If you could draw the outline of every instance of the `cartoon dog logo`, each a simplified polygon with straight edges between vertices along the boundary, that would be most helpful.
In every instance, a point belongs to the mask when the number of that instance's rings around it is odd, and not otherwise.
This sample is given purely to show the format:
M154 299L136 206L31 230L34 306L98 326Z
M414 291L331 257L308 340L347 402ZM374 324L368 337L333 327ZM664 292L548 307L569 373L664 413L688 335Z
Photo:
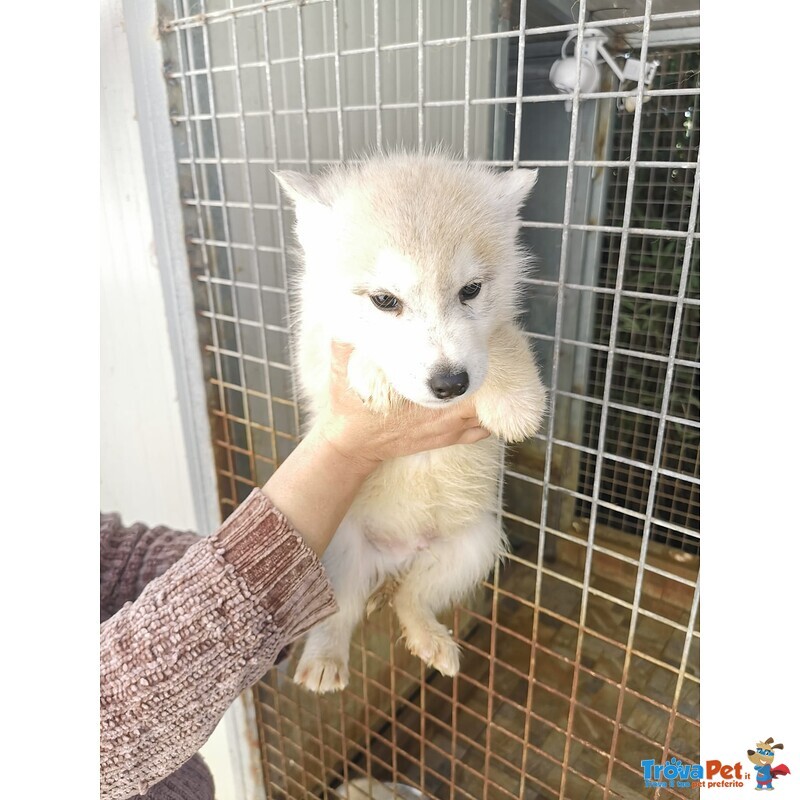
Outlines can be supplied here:
M765 741L757 743L757 750L747 750L748 759L754 764L757 777L757 790L774 790L772 783L773 779L790 774L789 768L784 764L772 767L776 750L784 750L784 745L780 743L774 744L774 740L771 736Z

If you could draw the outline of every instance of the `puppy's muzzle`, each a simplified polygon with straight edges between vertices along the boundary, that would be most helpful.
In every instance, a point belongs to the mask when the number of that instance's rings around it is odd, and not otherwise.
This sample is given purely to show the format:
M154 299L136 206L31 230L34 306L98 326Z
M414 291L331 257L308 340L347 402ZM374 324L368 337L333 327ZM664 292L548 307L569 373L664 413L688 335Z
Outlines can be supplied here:
M447 372L441 372L436 374L429 380L428 385L435 396L440 399L448 399L460 396L466 392L469 385L469 377L467 371L462 371L457 373Z

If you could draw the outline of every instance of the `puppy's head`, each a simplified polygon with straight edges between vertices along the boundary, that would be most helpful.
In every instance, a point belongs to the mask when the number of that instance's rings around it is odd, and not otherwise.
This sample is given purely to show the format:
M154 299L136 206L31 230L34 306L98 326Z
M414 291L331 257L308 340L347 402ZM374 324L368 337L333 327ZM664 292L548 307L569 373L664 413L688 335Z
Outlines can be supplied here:
M536 181L536 171L520 170L501 173L438 155L396 154L341 168L319 177L285 171L276 176L296 207L298 240L304 252L305 270L301 294L302 316L308 323L327 325L330 337L349 342L383 371L393 388L408 401L434 407L467 396L479 387L487 375L489 338L495 329L515 317L520 283L528 261L516 242L519 210Z

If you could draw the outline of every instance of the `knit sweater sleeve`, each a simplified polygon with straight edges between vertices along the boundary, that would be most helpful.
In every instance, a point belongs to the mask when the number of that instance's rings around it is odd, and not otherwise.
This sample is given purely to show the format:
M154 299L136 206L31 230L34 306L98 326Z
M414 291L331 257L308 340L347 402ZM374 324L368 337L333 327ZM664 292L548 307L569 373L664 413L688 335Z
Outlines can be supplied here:
M332 590L319 560L261 490L255 490L213 536L197 541L163 574L146 585L135 601L127 603L101 626L100 742L101 746L101 800L122 800L149 788L184 763L202 746L234 699L267 671L282 648L337 609Z
M195 533L172 530L163 526L150 528L140 522L124 527L118 514L100 514L100 612L102 623L119 610L126 602L135 600L147 584L161 575L182 557L191 546L202 539Z

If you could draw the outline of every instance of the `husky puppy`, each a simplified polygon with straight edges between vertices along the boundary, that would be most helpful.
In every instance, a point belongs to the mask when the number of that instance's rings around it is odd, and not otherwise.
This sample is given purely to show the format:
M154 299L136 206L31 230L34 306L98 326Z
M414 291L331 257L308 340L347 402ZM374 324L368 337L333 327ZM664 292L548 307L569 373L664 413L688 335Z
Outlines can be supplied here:
M400 401L436 408L474 395L479 421L494 435L475 444L459 445L386 462L369 477L322 558L336 595L340 611L310 631L293 680L320 694L347 686L350 638L373 593L388 585L408 650L448 677L459 671L459 648L435 615L464 597L486 577L506 543L497 512L501 441L521 441L537 432L545 410L546 394L525 337L516 325L521 280L529 260L517 244L519 210L537 180L535 170L497 171L437 154L398 153L335 169L320 177L284 171L276 176L295 206L297 235L303 264L296 291L296 358L302 394L311 422L326 401L332 339L354 345L347 372L352 388L376 411L385 411Z

